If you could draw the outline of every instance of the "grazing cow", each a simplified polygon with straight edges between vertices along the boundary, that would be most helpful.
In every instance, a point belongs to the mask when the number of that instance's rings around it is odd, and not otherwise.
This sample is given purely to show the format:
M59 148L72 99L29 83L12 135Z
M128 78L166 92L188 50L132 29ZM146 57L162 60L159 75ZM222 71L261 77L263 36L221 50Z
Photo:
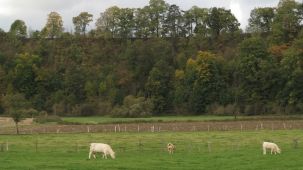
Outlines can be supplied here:
M271 151L271 155L274 151L274 154L280 153L279 154L281 153L281 149L277 146L277 144L269 142L263 142L263 152L264 156L266 153L266 149L270 149Z
M110 155L112 159L115 159L115 153L110 146L110 145L102 143L92 143L90 144L89 159L90 159L92 154L94 155L92 156L96 159L95 153L103 153L103 158L107 159L107 155Z
M171 143L169 143L168 142L167 147L169 154L173 154L174 151L176 147L174 147L176 146Z

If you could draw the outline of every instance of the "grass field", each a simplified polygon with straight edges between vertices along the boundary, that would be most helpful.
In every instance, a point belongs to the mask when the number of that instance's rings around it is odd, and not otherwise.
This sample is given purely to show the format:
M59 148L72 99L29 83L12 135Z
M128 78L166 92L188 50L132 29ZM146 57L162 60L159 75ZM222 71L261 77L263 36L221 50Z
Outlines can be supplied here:
M115 118L109 117L103 116L105 117L97 116L93 117L63 117L62 120L66 122L78 123L83 124L97 124L116 123L124 123L143 122L168 122L195 121L200 121L219 120L232 120L235 118L232 116L164 116L158 117L138 118Z
M22 169L39 170L56 169L54 170L69 169L77 170L112 169L196 169L218 170L222 169L243 170L271 170L296 170L303 169L302 155L303 150L300 144L296 150L293 145L293 140L303 135L301 130L287 130L283 131L268 131L246 132L231 131L221 132L176 132L172 133L168 132L154 133L93 133L69 134L19 135L0 135L0 143L9 142L9 151L4 151L0 152L0 170L17 170ZM109 143L113 148L116 153L116 160L109 159L104 160L99 157L95 160L87 160L88 154L88 144L91 142L98 142ZM282 155L262 155L261 144L262 140L270 140L276 142L282 150ZM175 154L170 156L164 148L168 142L174 143L177 148ZM6 146L1 144L1 150L5 150Z
M206 115L202 115L200 116L161 116L157 117L139 118L116 118L104 116L82 117L64 117L61 119L65 122L69 123L86 124L99 124L120 123L127 123L148 122L185 122L212 121L225 121L234 120L234 116L224 116ZM285 116L275 115L265 115L267 116L261 115L263 116L238 116L237 119L240 120L261 120L259 119L266 120L279 120L283 119L292 120L299 120L303 119L303 115L289 115Z

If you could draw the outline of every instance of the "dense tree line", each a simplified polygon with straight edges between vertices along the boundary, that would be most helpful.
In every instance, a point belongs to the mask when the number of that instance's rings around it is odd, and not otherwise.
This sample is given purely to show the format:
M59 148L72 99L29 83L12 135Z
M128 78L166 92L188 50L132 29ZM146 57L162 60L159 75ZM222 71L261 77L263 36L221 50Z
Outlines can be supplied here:
M171 5L162 0L150 0L149 5L137 9L112 7L101 13L96 23L96 29L87 31L87 27L92 21L92 15L84 11L72 19L75 26L75 33L64 32L62 17L56 12L50 12L45 27L40 31L29 31L28 35L26 24L21 20L16 20L11 26L9 32L0 31L0 83L1 101L0 114L28 114L32 116L39 114L72 115L104 115L136 117L164 114L295 114L303 112L303 4L290 0L281 0L276 8L257 8L252 11L247 29L244 33L239 27L239 23L231 11L223 8L200 8L195 6L185 12L176 5Z

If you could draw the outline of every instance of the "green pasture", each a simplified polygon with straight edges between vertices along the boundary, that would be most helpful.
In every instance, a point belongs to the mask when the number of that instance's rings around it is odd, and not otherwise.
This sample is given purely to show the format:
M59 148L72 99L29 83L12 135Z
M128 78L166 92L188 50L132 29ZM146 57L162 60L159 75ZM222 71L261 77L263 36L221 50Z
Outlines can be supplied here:
M200 116L161 116L157 117L139 118L116 118L104 116L82 117L64 117L61 119L65 122L69 123L86 124L97 124L118 123L126 123L147 122L179 122L210 121L224 121L235 120L234 116L224 116L206 115L202 115ZM286 116L272 115L269 115L265 116L238 116L237 119L240 120L248 120L269 119L294 119L298 120L299 119L303 119L303 116L299 115Z
M235 118L232 116L165 116L157 117L137 118L117 118L102 116L95 116L93 117L63 117L62 120L66 122L74 123L87 124L97 124L116 123L124 123L143 122L173 122L200 121L219 120L232 120Z
M283 170L296 170L303 169L303 163L302 159L303 151L303 144L300 143L303 131L299 130L291 130L287 131L268 131L246 132L231 131L221 132L172 132L150 133L93 133L71 134L16 135L0 135L0 170L46 170L51 169L55 170L68 169L72 170L117 169L180 169L184 170L188 169L223 170ZM90 142L100 142L110 144L116 153L116 159L102 159L99 154L96 160L88 160L88 147ZM262 155L261 144L262 140L272 141L278 144L282 150L282 154L278 155ZM176 146L176 151L174 155L168 155L165 147L168 142L173 142ZM294 138L299 141L297 146L294 145ZM6 143L8 143L8 151L6 151Z

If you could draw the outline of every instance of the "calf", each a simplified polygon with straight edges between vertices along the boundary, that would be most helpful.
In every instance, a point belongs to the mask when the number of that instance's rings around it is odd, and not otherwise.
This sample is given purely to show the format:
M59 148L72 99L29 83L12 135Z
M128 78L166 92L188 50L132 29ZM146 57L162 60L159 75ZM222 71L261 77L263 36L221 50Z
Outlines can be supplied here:
M168 142L167 147L169 154L173 154L174 151L176 147L174 147L176 146L171 143L169 143Z

